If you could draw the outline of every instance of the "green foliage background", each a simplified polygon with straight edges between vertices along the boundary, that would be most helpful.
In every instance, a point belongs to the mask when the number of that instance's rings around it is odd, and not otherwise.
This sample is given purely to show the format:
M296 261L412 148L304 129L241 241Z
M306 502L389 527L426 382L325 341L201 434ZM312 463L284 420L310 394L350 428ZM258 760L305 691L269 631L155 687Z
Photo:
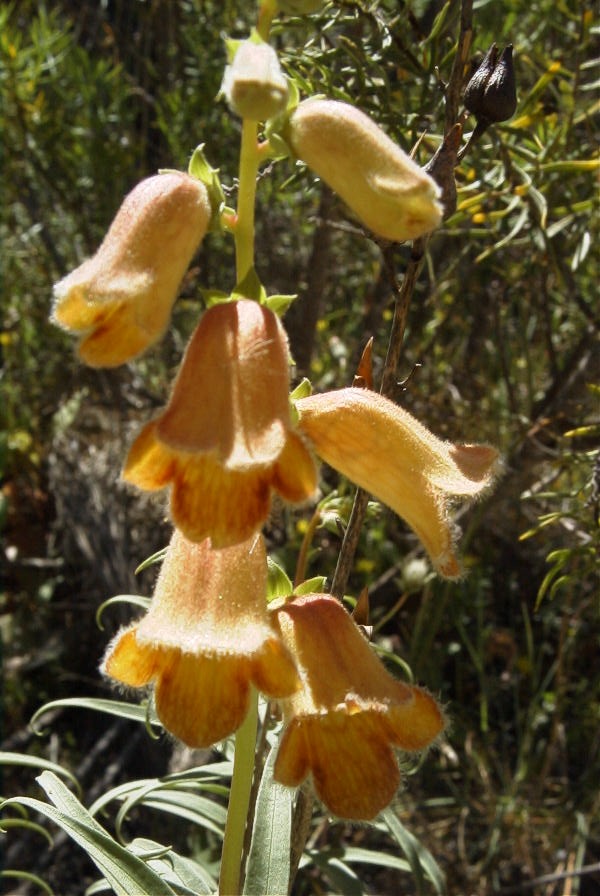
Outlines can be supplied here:
M597 573L599 472L597 254L598 32L591 3L503 0L474 3L473 53L514 43L520 102L513 120L488 132L457 169L458 208L432 240L410 312L397 399L438 434L454 440L491 441L504 452L504 472L493 495L461 517L467 577L452 585L414 572L419 548L399 520L374 507L359 548L350 590L370 587L374 623L385 643L408 662L416 679L441 695L453 720L447 743L410 780L398 803L405 823L446 869L449 893L502 893L536 876L600 862L598 779L600 775L600 614ZM181 292L170 333L145 358L115 372L86 371L76 361L71 340L48 324L52 284L96 249L125 192L160 167L183 167L199 142L234 196L239 127L217 95L225 59L222 33L243 37L252 21L253 4L194 0L96 3L22 1L0 7L0 128L2 135L2 292L1 517L7 563L0 612L4 649L3 737L6 748L47 755L49 740L32 738L27 719L43 701L76 694L108 695L95 669L109 635L97 631L93 612L103 598L128 589L148 594L152 579L132 578L135 566L167 540L160 507L123 491L116 474L133 431L161 404L207 289L233 287L232 247L217 236L206 240ZM348 385L367 337L374 335L376 375L384 357L394 298L379 248L347 219L344 210L304 169L283 162L259 183L258 269L269 291L300 294L286 319L298 367L318 389ZM456 45L458 2L347 2L329 4L318 17L282 20L274 35L283 63L305 94L318 92L357 103L425 165L445 129L442 82L448 79ZM59 761L76 769L104 732L101 724L66 713L56 719ZM290 568L306 522L277 509L268 532L277 557ZM308 574L332 575L340 541L329 516L317 533ZM30 776L6 772L3 793L36 792ZM145 743L141 764L164 766L168 748ZM336 511L346 508L352 491L325 471L326 482L338 487ZM362 842L369 835L336 826L333 843ZM370 874L367 892L385 892L390 880ZM401 276L410 248L395 248L396 275ZM318 892L314 877L300 877L298 893ZM56 866L49 873L60 893L69 885ZM108 748L117 754L126 732L119 728ZM587 894L585 876L572 882L572 893ZM99 768L92 763L82 776L90 788ZM396 871L404 893L412 892L410 879ZM184 837L180 829L156 838Z

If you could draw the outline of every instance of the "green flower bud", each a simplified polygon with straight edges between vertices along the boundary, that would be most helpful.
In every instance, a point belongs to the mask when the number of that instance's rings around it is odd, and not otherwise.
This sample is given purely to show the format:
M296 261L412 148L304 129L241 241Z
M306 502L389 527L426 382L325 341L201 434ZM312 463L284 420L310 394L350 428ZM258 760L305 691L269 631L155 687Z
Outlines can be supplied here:
M265 121L285 110L288 98L288 83L281 69L275 50L267 44L256 39L249 39L238 43L231 65L226 68L221 89L231 109L240 117L260 121Z
M284 136L295 155L304 162L336 192L363 223L378 236L397 242L414 239L434 229L440 223L442 210L438 201L439 189L432 178L425 172L366 115L351 105L337 101L314 98L301 102L291 115Z
M509 44L502 52L499 58L496 44L492 43L482 62L469 81L465 90L464 99L465 107L476 116L478 120L489 123L506 121L512 117L516 109L517 104L515 75L512 56L513 47Z

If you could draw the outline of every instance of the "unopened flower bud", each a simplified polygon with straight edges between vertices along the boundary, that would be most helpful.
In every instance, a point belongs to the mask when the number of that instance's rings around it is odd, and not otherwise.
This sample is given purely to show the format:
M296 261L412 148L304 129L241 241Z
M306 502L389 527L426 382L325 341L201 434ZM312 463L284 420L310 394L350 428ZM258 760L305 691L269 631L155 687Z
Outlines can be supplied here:
M380 237L397 242L416 238L434 229L441 221L441 207L438 201L439 190L433 179L426 173L365 114L348 103L314 98L301 102L291 115L285 136L293 152L334 190L365 225Z
M232 110L241 117L259 121L266 121L284 110L288 100L288 83L281 69L275 49L263 42L257 42L254 38L239 42L232 61L226 69L222 85L222 90Z
M517 107L516 82L512 56L513 48L511 44L507 45L498 59L497 45L492 43L481 64L468 82L464 96L465 107L481 121L489 123L506 121L512 117Z

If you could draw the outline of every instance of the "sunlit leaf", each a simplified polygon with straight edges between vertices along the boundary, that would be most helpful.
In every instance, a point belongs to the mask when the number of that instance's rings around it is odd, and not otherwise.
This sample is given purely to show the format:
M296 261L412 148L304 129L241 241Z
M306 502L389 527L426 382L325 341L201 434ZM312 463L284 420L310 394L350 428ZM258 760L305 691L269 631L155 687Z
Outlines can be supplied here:
M446 893L444 875L433 857L424 845L409 831L405 827L391 808L387 808L382 812L382 816L391 834L403 851L410 865L418 894L425 894L424 874L431 881L437 895L442 896Z
M292 808L294 797L294 791L274 781L273 770L277 749L272 749L265 764L258 793L243 896L277 896L288 892L290 869L290 849Z
M146 724L148 719L148 708L144 704L138 705L125 702L101 698L65 698L47 703L36 711L29 722L38 735L42 732L44 726L37 726L41 718L56 709L67 708L87 709L101 712L124 719L128 719ZM150 720L151 724L161 725L154 715Z
M37 779L51 801L52 805L27 797L11 798L4 804L19 803L38 812L62 828L88 855L110 884L117 896L173 896L174 891L141 860L116 842L97 822L57 777L50 772L45 772Z
M38 770L46 770L51 771L58 775L66 778L75 786L78 792L80 792L80 785L76 778L70 771L59 765L43 758L31 755L14 752L0 751L0 765L13 765L26 767Z

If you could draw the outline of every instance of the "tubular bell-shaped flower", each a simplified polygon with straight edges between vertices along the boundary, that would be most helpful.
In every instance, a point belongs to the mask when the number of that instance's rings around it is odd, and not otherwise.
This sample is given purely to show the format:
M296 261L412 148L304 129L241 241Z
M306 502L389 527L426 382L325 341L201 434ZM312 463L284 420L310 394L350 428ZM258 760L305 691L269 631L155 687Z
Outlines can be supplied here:
M433 179L423 170L367 115L348 103L311 97L300 103L291 115L284 136L296 156L303 161L336 192L364 224L378 236L395 241L414 239L436 228L441 221L442 209L438 201L439 189Z
M175 523L191 541L199 541L210 535L214 546L224 546L248 537L263 523L269 513L271 489L276 491L286 500L297 503L311 496L317 484L314 463L300 436L291 427L288 394L289 377L287 339L275 313L253 301L243 300L213 306L205 313L188 346L166 410L144 428L132 446L123 473L125 480L147 490L160 489L172 482L171 511Z
M441 733L445 725L444 716L434 698L424 691L396 680L385 669L352 619L336 599L327 594L310 594L293 600L271 611L275 617L283 641L293 655L301 678L301 688L282 701L285 723L274 770L275 779L288 786L297 786L311 773L317 795L332 813L344 818L366 820L374 818L392 799L400 783L400 771L394 750L419 751L430 745Z
M295 404L300 415L299 427L308 437L323 460L390 507L408 523L421 540L438 572L451 579L461 573L454 551L455 527L449 516L449 504L454 497L474 498L491 484L498 459L498 452L488 445L456 444L440 440L407 412L388 399L372 391L359 388L348 388L299 399Z
M195 251L206 233L212 214L207 188L203 183L181 172L169 172L151 177L138 184L125 198L97 253L55 285L53 319L60 326L81 336L78 352L84 362L95 367L111 367L120 365L140 354L161 336L167 324L182 279Z
M234 733L247 714L251 684L271 697L289 696L299 684L292 658L270 624L265 597L267 580L266 555L262 536L258 535L235 546L219 550L212 549L209 540L193 544L175 529L159 575L150 609L142 621L120 632L109 647L102 666L105 674L128 686L139 687L154 683L157 714L166 729L191 747L207 747Z

